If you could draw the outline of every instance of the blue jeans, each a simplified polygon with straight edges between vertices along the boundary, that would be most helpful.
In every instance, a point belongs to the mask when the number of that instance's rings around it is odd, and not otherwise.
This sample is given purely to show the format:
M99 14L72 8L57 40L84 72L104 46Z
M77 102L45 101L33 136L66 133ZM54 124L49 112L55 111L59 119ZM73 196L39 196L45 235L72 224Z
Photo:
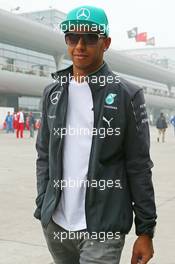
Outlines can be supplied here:
M114 239L109 239L101 240L88 237L86 230L70 232L73 233L72 239L70 236L70 233L55 223L52 218L47 227L48 228L43 228L44 235L47 243L48 248L51 254L55 264L115 264L119 264L121 255L125 240L125 235L120 235L118 239L112 238ZM84 235L81 237L82 231L84 231ZM61 238L60 234L64 235Z

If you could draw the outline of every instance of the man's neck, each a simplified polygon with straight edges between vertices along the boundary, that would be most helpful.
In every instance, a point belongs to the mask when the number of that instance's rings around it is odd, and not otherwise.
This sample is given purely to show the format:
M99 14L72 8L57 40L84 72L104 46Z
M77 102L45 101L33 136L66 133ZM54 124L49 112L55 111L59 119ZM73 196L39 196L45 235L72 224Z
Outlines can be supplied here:
M85 81L86 76L87 76L92 73L98 70L103 64L103 62L101 63L97 66L93 68L91 66L91 69L87 69L87 70L77 68L74 64L73 66L73 76L74 78L77 82L81 82Z

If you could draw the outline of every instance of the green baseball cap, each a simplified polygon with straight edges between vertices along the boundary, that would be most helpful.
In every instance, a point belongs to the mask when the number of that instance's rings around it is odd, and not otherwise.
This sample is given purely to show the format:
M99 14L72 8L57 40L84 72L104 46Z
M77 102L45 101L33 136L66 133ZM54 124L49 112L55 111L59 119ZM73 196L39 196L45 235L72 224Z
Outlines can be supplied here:
M104 10L103 9L92 6L80 6L70 11L67 15L66 20L63 21L60 25L61 30L65 33L65 32L70 31L74 31L74 29L81 30L82 28L87 29L87 28L92 31L97 32L98 30L100 34L103 34L107 36L109 35L109 28L107 16Z

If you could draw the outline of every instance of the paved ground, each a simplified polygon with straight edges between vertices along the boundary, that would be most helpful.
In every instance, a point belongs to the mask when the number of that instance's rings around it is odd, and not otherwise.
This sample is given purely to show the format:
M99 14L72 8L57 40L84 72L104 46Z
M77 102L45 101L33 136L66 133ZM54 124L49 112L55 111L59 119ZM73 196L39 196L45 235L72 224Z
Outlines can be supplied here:
M35 165L35 139L30 139L26 133L24 140L16 140L14 135L0 133L0 264L51 264L52 260L48 252L39 222L33 218L33 213L35 206L34 202L36 194ZM157 233L154 241L155 247L155 257L149 264L175 264L175 199L175 138L170 127L167 134L166 143L162 144L156 142L156 130L152 127L151 132L152 147L151 151L155 166L153 171L159 219L158 218ZM123 253L121 264L130 264L130 259L133 241L135 240L134 229L127 237L127 239Z

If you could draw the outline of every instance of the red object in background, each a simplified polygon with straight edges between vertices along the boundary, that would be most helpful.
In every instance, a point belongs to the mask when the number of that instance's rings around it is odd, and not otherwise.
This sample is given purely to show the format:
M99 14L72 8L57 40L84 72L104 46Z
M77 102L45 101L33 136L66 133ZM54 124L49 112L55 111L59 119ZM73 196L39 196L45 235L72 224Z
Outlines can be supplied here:
M137 34L135 38L136 40L136 42L146 42L147 40L147 32L144 32Z
M27 117L26 120L26 129L29 130L30 129L29 124L29 117Z
M16 116L17 116L17 127L16 132L16 136L18 139L20 135L21 138L23 138L24 124L25 123L21 123L19 122L20 118L20 112L18 112Z
M13 128L16 129L17 129L18 125L18 119L17 114L14 114L13 117Z
M39 129L41 125L41 121L40 120L36 120L35 125L35 129Z
M21 138L23 138L24 124L25 123L18 123L18 129L16 131L16 136L18 139L20 135Z

